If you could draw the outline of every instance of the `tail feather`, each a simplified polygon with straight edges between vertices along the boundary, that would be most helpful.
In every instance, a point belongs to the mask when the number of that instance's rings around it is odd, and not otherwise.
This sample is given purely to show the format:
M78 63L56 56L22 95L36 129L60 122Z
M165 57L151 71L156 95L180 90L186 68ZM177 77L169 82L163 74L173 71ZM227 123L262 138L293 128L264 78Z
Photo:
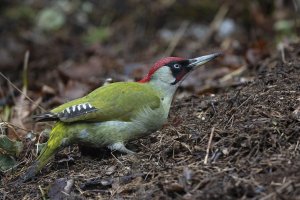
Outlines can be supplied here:
M36 161L30 166L25 174L21 177L20 178L22 182L25 182L32 179L54 156L60 149L66 145L65 137L66 139L67 137L67 129L65 125L61 122L57 122L59 123L56 123L50 134L50 137L47 143L38 157Z
M34 115L32 118L36 121L40 121L38 122L45 121L55 121L59 120L59 118L57 114L49 112L45 113L38 115Z
M21 182L26 182L34 178L45 165L53 158L55 154L59 149L51 148L47 145L48 146L45 146L42 152L38 157L36 161L30 166L24 175L19 178L23 181Z

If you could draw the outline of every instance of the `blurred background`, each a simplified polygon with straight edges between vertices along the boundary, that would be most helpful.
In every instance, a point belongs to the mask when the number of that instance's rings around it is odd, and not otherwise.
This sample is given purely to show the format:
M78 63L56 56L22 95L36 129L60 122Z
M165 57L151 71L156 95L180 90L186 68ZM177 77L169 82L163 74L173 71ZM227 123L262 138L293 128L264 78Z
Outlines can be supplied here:
M23 75L25 51L29 51L28 74L28 86L30 91L38 91L52 93L65 100L76 98L102 84L106 78L111 78L115 81L124 80L136 80L141 78L155 61L165 56L191 57L221 51L226 55L213 66L220 66L213 74L201 72L194 74L197 80L190 79L183 85L192 89L202 87L201 77L221 77L228 73L241 67L249 69L255 67L260 60L275 51L286 46L291 42L299 40L298 35L300 27L299 14L300 0L246 0L242 1L206 0L129 0L125 1L111 0L56 0L50 1L28 0L16 1L2 0L0 4L0 69L3 74L21 88L23 84ZM0 98L7 95L8 82L1 77Z
M0 0L0 199L46 199L43 193L54 188L52 194L64 195L60 189L69 187L71 199L80 194L79 198L101 199L119 199L184 199L299 199L300 173L299 129L300 113L299 98L300 26L300 0L90 0ZM44 172L43 176L30 183L15 188L12 177L20 175L35 158L40 144L47 141L51 123L34 123L32 115L47 111L69 100L83 96L108 81L135 81L141 79L158 59L168 56L191 58L223 51L222 56L191 74L180 87L172 107L168 125L160 133L138 141L139 157L133 159L120 156L111 156L111 152L95 151L97 159L83 158L77 148L67 148ZM109 159L101 159L100 154L107 155ZM205 154L208 163L201 164ZM68 179L68 186L62 185Z
M242 1L222 0L129 0L125 1L113 0L54 0L50 1L30 0L1 0L0 5L0 93L1 117L3 121L9 121L24 127L24 120L33 113L43 111L36 105L40 105L47 110L64 102L81 96L102 85L108 77L115 81L129 81L141 79L156 60L166 56L176 56L190 58L216 52L224 52L223 57L192 74L183 84L178 99L188 93L199 94L214 93L225 88L243 83L253 79L263 59L279 53L285 61L285 50L291 43L299 41L300 23L299 14L300 0L246 0ZM24 94L33 100L16 103L21 93L17 90L22 90ZM17 112L10 110L15 105L21 105L21 109Z

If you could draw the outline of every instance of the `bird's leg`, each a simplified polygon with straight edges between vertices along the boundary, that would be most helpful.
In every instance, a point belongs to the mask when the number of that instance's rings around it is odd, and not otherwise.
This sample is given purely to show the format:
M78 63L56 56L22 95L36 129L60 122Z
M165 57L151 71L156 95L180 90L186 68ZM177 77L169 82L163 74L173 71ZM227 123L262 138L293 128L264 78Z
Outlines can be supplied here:
M125 147L124 143L120 142L119 142L112 144L108 146L107 147L111 150L116 150L122 153L131 154L135 154L135 152L130 150Z

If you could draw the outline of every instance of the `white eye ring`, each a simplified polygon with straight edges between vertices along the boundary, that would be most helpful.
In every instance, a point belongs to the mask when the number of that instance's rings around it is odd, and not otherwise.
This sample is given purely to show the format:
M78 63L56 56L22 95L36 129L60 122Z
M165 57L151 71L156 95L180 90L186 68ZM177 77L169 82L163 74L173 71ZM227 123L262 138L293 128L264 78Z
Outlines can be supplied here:
M177 69L178 69L182 66L179 64L174 64L174 66L173 67Z

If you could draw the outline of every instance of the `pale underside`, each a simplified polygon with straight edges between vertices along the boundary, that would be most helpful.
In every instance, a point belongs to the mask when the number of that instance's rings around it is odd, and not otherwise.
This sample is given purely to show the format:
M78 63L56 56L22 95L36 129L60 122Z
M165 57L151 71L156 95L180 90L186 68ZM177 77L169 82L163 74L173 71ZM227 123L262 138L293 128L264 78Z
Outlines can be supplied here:
M158 86L155 81L152 83L144 84L133 82L121 83L123 82L115 83L100 88L96 90L84 97L67 103L51 111L61 122L66 133L63 137L61 146L66 146L73 143L78 143L84 145L96 147L107 147L128 153L130 151L125 148L124 143L148 135L157 130L166 122L173 97L176 90L177 86L170 87L169 83L163 82ZM159 79L162 77L154 77ZM51 133L56 134L55 131Z

